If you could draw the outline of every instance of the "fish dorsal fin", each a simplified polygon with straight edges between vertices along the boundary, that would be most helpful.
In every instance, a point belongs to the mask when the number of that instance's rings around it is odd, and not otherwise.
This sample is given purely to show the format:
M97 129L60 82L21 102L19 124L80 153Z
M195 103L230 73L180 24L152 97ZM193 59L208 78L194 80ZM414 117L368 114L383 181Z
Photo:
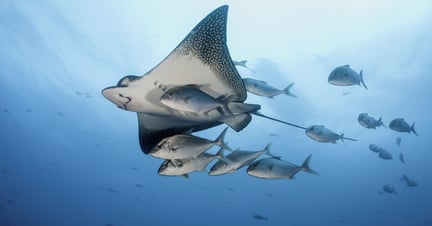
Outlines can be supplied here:
M344 65L344 67L348 67L349 69L350 65L348 64L346 65Z

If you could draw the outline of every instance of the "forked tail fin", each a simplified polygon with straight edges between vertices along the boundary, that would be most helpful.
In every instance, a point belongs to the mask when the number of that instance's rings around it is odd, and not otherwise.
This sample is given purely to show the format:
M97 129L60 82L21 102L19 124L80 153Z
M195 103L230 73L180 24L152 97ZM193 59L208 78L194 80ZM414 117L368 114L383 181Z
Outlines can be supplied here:
M310 174L319 175L319 173L315 171L310 168L310 162L312 155L311 153L304 161L302 165L301 164L301 169L305 172Z
M360 73L360 81L364 87L364 88L368 89L368 88L365 84L363 78L363 70L361 70Z
M283 91L284 91L284 95L285 94L292 97L297 97L297 96L291 93L290 90L295 83L293 83L289 84Z

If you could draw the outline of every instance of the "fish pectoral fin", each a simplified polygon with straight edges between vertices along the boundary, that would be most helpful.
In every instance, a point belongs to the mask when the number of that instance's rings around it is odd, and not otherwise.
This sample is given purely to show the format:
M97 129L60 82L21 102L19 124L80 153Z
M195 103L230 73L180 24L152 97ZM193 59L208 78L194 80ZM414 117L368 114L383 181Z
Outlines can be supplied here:
M248 114L244 113L246 114L241 114L230 117L228 117L220 121L225 123L226 124L230 127L237 132L241 131L244 128L249 124L252 118L250 114Z
M187 179L189 179L189 175L188 174L184 174L180 176Z

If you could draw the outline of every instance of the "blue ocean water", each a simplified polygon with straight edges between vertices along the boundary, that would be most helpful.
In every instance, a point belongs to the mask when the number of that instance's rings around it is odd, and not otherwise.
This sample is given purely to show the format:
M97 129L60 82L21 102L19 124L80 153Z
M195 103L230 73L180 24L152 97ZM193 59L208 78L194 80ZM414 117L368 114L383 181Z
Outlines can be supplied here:
M237 1L177 1L144 2L134 1L111 2L99 1L6 1L0 2L0 225L297 225L431 225L432 195L432 163L430 151L431 117L430 66L432 62L432 33L429 28L432 18L432 4L428 1L380 1L360 1L349 4L334 0L325 3L280 1L259 2ZM247 175L244 168L232 174L210 177L204 172L191 173L190 178L158 176L157 171L162 161L143 154L139 146L136 113L119 109L100 94L102 89L116 84L121 77L129 74L142 75L163 60L201 19L222 4L228 4L228 46L233 59L246 60L255 73L243 68L237 68L241 76L264 80L280 89L295 81L292 91L298 98L281 95L270 99L249 94L247 102L262 105L262 113L303 126L322 125L359 141L333 144L316 142L305 135L303 130L254 116L249 126L240 132L229 130L226 139L230 146L254 151L260 150L268 143L272 143L271 152L292 163L299 164L312 153L311 168L319 172L319 176L300 172L291 180L264 180ZM366 129L357 122L357 116L364 112L383 120L387 127L392 119L403 117L410 124L414 122L419 136L394 131L388 128ZM368 90L358 86L333 86L326 79L333 68L346 64L357 71L362 70ZM382 160L368 148L370 144L380 145L393 153L393 160ZM224 126L219 126L195 134L210 139L216 138ZM404 173L418 182L418 187L409 187L399 180ZM383 193L383 185L393 185L398 194ZM406 164L400 163L398 153L404 153ZM396 137L401 137L401 146L396 145ZM266 218L257 220L256 215Z

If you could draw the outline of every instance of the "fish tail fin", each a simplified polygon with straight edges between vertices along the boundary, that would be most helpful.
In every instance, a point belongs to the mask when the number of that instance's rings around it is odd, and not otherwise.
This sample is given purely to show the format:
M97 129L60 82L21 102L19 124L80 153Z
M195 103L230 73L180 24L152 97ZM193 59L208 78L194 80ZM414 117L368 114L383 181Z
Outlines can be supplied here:
M263 150L265 153L266 154L274 158L281 158L280 156L276 156L270 152L271 143L268 143Z
M363 77L363 70L361 70L359 76L360 74L360 80L365 89L367 89L369 88L365 85Z
M215 154L216 158L217 158L224 162L228 164L232 163L233 162L224 156L224 152L225 148L221 147L217 153Z
M226 127L216 139L214 142L215 144L219 146L223 149L226 149L231 150L231 149L224 140L225 138L226 133L228 129L228 127Z
M344 137L345 139L344 134L343 132L340 136L340 138L343 144L345 145Z
M238 64L245 65L246 65L247 61L248 60L242 60L238 62L240 63Z
M381 125L386 128L388 127L382 122L382 117L380 117L378 121L379 123L379 125Z
M292 97L297 97L297 96L291 93L290 90L295 83L292 83L290 84L283 90L284 94L285 94Z
M411 131L417 136L419 136L415 130L414 125L415 127L415 122L414 122L411 127Z
M304 161L302 165L301 164L301 168L304 172L316 175L319 175L319 173L315 171L310 168L310 162L312 155L311 153Z

